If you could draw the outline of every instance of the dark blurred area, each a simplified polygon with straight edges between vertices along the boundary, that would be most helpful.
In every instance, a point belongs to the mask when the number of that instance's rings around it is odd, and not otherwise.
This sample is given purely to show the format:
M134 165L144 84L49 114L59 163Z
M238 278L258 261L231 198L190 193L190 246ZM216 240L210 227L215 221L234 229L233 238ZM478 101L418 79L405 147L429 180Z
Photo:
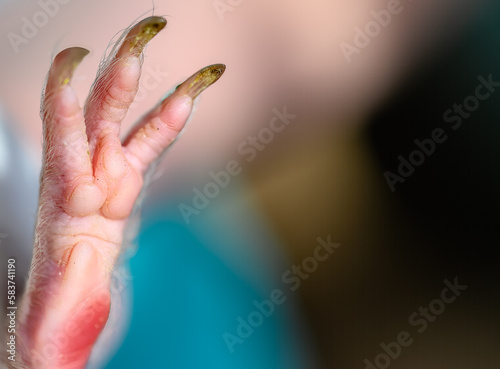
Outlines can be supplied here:
M478 242L482 236L493 237L498 231L498 221L499 197L497 191L499 180L500 151L497 145L500 129L498 125L500 91L496 91L465 118L456 131L443 117L444 113L456 103L463 104L464 99L474 94L479 82L477 77L491 77L496 82L500 81L500 27L494 21L499 14L497 5L488 16L484 16L466 30L458 42L440 50L420 68L414 71L401 85L386 104L373 115L367 133L382 168L396 172L398 155L408 156L416 147L413 140L429 138L434 128L442 128L449 138L446 142L437 145L436 151L425 161L405 183L397 184L395 193L410 211L416 221L427 229L461 242Z
M500 83L500 46L499 7L497 3L465 29L458 40L436 50L404 80L387 101L373 113L364 133L379 172L377 187L384 188L394 206L391 213L373 215L389 217L382 235L378 240L365 240L376 247L376 265L358 271L362 280L360 290L353 292L352 287L329 293L328 319L314 313L319 308L307 305L314 325L319 330L330 367L362 367L357 347L366 345L366 356L371 362L380 351L379 342L395 341L398 332L408 330L416 340L408 354L403 347L401 356L389 363L391 368L484 368L500 366L500 355L495 347L500 338L498 312L500 307L498 261L498 246L500 223L500 150L498 143L500 136L500 88L479 104L479 108L469 113L456 130L442 117L446 111L475 93L480 75ZM454 305L448 306L421 337L407 324L408 317L421 306L427 306L431 300L438 298L445 278L451 281L455 277L468 288ZM397 175L400 155L408 160L410 153L418 148L414 141L428 139L435 128L441 128L448 137L444 143L435 143L435 151L420 165L413 165L415 171L402 182L396 182L394 194L383 175L387 170ZM306 297L318 303L321 299L317 294L330 289L325 280L323 285ZM355 326L358 334L350 337ZM331 277L329 283L336 284Z
M378 368L487 368L500 366L500 355L495 347L500 338L499 311L500 305L497 249L499 226L500 150L497 143L500 136L500 88L479 104L461 124L446 122L443 114L476 93L480 76L500 83L500 13L498 4L490 4L475 21L465 26L458 38L436 48L412 69L384 103L374 110L359 139L340 133L325 137L324 151L330 156L297 157L296 166L314 166L317 161L325 162L321 175L311 180L316 192L306 191L291 178L281 186L281 192L289 193L288 202L277 203L273 198L279 190L262 189L263 205L291 252L292 260L298 264L313 251L303 248L311 234L330 234L343 245L331 260L325 262L298 293L322 363L321 368L374 368L363 362L365 358ZM427 309L446 287L445 280L467 286L464 292L439 315L431 313L425 331L419 332L409 318L422 307ZM407 160L416 147L415 140L432 139L432 131L442 129L447 138L443 143L434 143L435 150L405 178L398 173L399 155ZM413 340L409 348L402 348L396 358L385 361L383 357L375 364L376 356L385 352L380 345L395 341L402 331L408 332ZM388 170L404 181L395 183L393 192L384 175ZM297 230L285 220L287 214L302 221L303 229ZM268 163L267 175L280 169ZM362 148L357 150L340 149L344 146ZM254 173L256 183L265 179ZM302 213L317 215L303 219ZM298 193L304 196L304 201L297 200ZM317 146L321 147L323 141L317 139Z
M420 68L414 71L401 85L386 104L373 115L366 133L382 171L388 170L397 174L398 158L399 154L407 159L412 151L419 148L414 143L415 139L422 140L431 138L431 132L437 128L443 129L448 138L444 143L436 143L436 149L420 166L416 166L412 175L402 183L395 184L394 194L404 212L404 216L416 229L418 234L435 242L426 242L416 250L404 252L408 257L409 265L426 265L430 272L439 275L446 271L461 273L472 282L493 288L497 281L494 272L497 260L494 256L498 242L500 198L498 192L500 185L500 150L498 146L500 113L499 107L500 91L498 87L486 100L480 101L477 110L466 112L468 117L463 119L460 126L455 122L446 122L442 115L456 104L464 104L464 100L475 93L481 75L487 81L489 76L498 84L500 80L500 28L495 21L500 16L497 5L466 29L458 42L440 50ZM492 288L492 298L497 299Z

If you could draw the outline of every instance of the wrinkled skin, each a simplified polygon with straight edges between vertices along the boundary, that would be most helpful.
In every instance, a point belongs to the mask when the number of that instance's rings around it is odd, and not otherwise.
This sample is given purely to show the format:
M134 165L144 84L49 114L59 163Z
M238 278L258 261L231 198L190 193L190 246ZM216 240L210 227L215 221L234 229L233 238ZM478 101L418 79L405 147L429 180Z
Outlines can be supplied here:
M119 137L120 125L136 93L141 72L141 54L144 47L167 23L162 17L148 17L126 32L116 51L99 73L83 110L71 85L72 73L89 51L77 47L64 50L56 56L50 69L42 102L43 137L44 151L33 260L26 292L21 302L18 318L17 356L15 363L7 362L11 367L41 369L77 369L84 368L96 340L107 321L110 309L110 277L122 246L124 230L140 191L148 168L175 139L184 126L191 113L194 99L221 76L225 69L225 65L215 65L204 68L190 78L142 119L122 142Z

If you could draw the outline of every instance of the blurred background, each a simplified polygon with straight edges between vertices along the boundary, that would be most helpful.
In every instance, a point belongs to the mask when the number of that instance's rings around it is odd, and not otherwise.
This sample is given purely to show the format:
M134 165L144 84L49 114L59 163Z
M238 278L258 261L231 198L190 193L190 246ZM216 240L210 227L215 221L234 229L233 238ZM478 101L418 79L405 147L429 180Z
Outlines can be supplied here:
M1 296L5 296L7 258L16 257L18 283L26 279L31 255L41 157L40 93L52 58L65 47L80 46L92 51L76 72L73 84L83 105L101 58L114 38L133 22L151 14L166 16L168 26L146 49L140 91L123 127L124 132L168 91L203 66L219 62L228 65L224 77L200 97L189 126L158 167L143 205L141 229L115 272L113 312L88 368L131 368L135 367L212 368L488 368L500 366L500 353L494 348L500 337L498 281L499 177L500 25L500 4L493 1L434 0L266 1L207 0L165 1L0 0L0 208ZM441 302L445 282L467 286L452 303ZM401 332L408 332L412 343L388 353L383 347L397 341ZM263 313L258 308L274 297L278 302ZM236 175L224 174L235 161L240 169Z

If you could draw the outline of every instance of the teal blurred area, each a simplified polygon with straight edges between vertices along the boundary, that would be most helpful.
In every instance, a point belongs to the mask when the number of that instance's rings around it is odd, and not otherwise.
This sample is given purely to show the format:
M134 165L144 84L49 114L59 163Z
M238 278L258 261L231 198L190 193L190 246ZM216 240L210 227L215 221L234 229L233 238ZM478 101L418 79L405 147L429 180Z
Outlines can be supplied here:
M261 302L269 298L269 293L276 288L284 289L280 278L261 278L270 273L269 264L257 251L263 247L271 251L277 248L271 236L265 237L267 227L255 220L252 225L250 206L241 207L239 217L246 216L245 227L236 219L222 219L217 213L219 209L216 203L196 220L197 226L192 228L184 222L178 209L178 203L163 201L144 213L144 221L137 243L137 252L130 261L131 279L129 287L133 292L132 318L129 331L121 347L106 368L144 367L149 368L159 367L184 369L201 368L274 368L285 368L289 369L310 368L313 361L310 355L310 340L301 329L301 320L297 317L294 296L288 296L283 305L276 305L273 313L257 326L249 337L231 347L226 342L223 336L225 332L236 335L238 317L245 319L255 310L254 301ZM227 247L238 255L248 252L245 263L254 273L249 278L228 259L213 252L208 245L212 242L220 247ZM244 236L249 229L255 232L254 237ZM196 234L206 234L201 240Z

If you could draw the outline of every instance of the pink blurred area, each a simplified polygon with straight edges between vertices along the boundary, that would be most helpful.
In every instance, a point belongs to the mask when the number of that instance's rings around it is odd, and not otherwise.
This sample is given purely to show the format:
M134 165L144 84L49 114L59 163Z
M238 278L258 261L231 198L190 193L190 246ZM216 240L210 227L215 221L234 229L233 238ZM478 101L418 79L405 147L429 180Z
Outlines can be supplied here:
M224 31L229 27L221 23L209 2L188 4L179 1L156 3L154 13L165 16L168 22L167 28L152 42L145 52L143 78L149 74L144 85L142 81L138 100L130 111L122 130L126 132L137 119L158 102L163 95L197 70L209 64L223 62L228 65L228 72L222 84L215 86L203 96L198 106L203 114L196 114L192 124L197 127L192 130L193 134L185 135L176 153L172 153L174 163L189 163L193 166L202 165L205 159L221 153L229 135L237 134L241 126L235 123L242 112L241 96L235 93L240 83L236 65L240 64L240 55L227 46L235 35ZM122 30L141 18L152 14L152 3L132 1L116 2L85 2L76 0L60 5L45 26L38 28L36 35L25 44L21 43L14 48L8 37L2 37L0 43L2 49L0 78L2 82L0 89L0 99L14 119L12 123L23 137L30 142L37 161L41 154L41 122L39 116L39 104L42 86L52 59L58 51L71 46L81 46L89 49L91 53L77 70L73 83L82 105L96 74L100 60L110 44L110 40ZM5 5L1 15L3 34L10 32L22 35L23 17L30 19L42 9L37 2L22 1Z
M216 10L217 1L90 1L23 1L5 3L0 17L4 36L1 40L0 99L12 116L17 130L30 143L36 163L41 155L41 124L38 113L41 88L52 58L58 51L71 46L87 47L91 53L78 69L73 83L82 104L94 79L101 58L114 36L140 18L152 14L166 16L168 27L146 48L143 79L139 100L131 110L123 126L124 132L169 90L203 66L221 62L228 66L223 78L202 96L188 131L167 158L169 170L177 171L177 178L190 175L193 168L216 167L224 164L228 156L234 156L238 143L268 122L272 107L278 104L286 105L303 117L299 134L314 135L338 126L345 130L344 122L360 122L370 109L384 98L422 48L416 40L433 40L437 37L415 37L422 28L422 18L431 25L451 3L447 0L438 6L429 1L414 3L403 1L404 11L393 19L389 29L384 29L374 42L378 47L368 47L351 63L347 63L339 45L352 40L355 26L363 27L371 18L370 10L387 8L387 1L379 0L373 3L332 1L298 2L274 1L235 2L223 12ZM41 25L32 38L15 46L9 38L9 33L20 35L26 18L33 23L35 17ZM455 9L452 24L464 11ZM50 15L45 18L36 15L41 11ZM41 4L52 4L44 11Z

